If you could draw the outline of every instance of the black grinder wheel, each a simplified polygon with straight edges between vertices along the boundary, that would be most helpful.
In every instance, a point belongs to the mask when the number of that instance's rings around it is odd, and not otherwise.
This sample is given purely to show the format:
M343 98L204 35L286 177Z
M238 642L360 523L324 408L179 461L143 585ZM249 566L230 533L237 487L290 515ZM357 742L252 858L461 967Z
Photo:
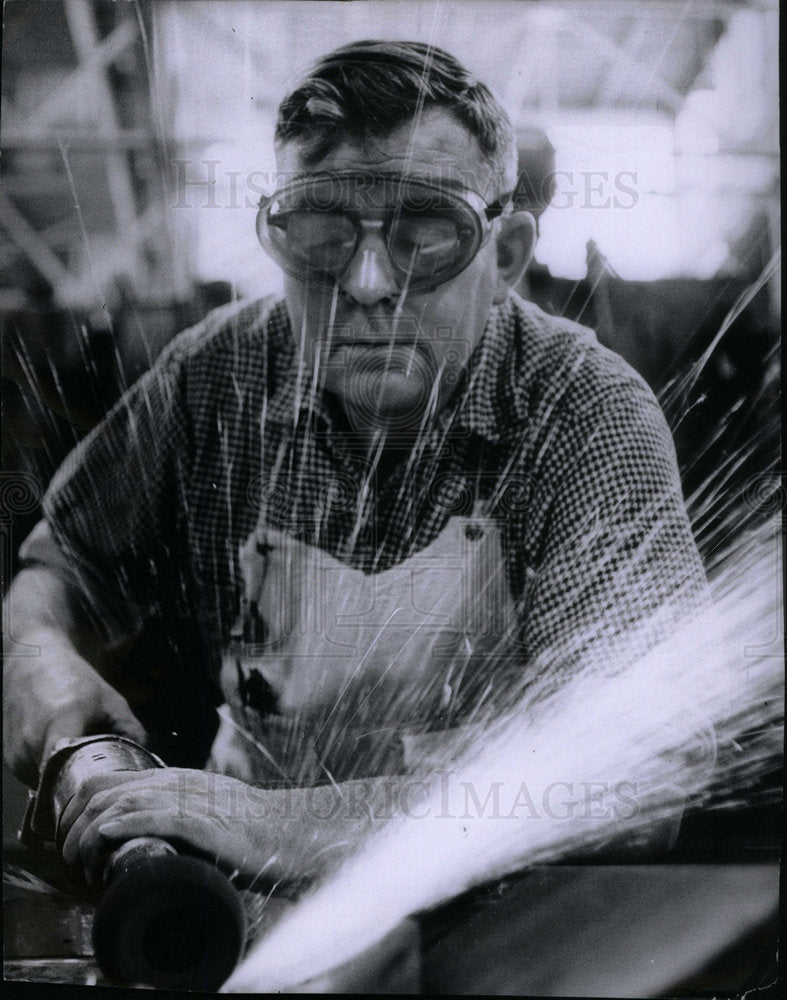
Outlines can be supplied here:
M206 861L182 855L142 857L132 868L112 881L100 901L93 924L93 944L97 963L110 980L124 985L135 984L165 989L217 990L230 975L244 946L245 917L240 896L224 876Z

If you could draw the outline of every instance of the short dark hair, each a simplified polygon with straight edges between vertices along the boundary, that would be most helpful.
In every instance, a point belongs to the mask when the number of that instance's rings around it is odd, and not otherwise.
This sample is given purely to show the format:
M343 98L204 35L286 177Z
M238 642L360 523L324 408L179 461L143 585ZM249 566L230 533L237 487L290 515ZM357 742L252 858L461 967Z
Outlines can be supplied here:
M495 171L501 187L500 193L510 191L516 182L516 157L514 133L509 117L489 88L477 80L451 55L439 48L420 42L364 40L342 46L320 59L297 87L281 102L275 136L277 142L297 141L302 143L304 162L315 163L348 137L359 141L387 135L426 108L440 107L451 113L477 140L482 154Z

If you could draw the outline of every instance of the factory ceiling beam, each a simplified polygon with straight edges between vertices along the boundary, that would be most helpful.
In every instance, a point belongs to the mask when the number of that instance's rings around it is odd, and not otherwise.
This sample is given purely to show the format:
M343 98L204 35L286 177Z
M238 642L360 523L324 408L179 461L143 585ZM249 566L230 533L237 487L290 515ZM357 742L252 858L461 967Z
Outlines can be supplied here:
M56 289L63 287L72 281L71 274L47 244L7 197L2 189L0 189L0 223L6 230L12 240L31 262L39 273Z
M553 6L580 14L587 11L597 15L601 10L606 15L617 18L642 17L658 18L674 23L678 0L603 0L603 4L596 0L530 0L546 10ZM681 6L685 9L686 15L693 21L711 20L718 18L726 19L737 11L751 9L761 12L768 12L778 8L778 0L682 0Z
M592 49L611 62L616 72L632 74L634 79L642 79L643 65L623 47L595 28L587 20L581 18L565 18L563 22L567 30L578 38L588 49ZM679 111L683 103L683 96L654 70L648 81L654 101L664 103L674 115Z
M48 239L66 246L73 238L73 230L68 229L68 223L62 221L41 232L35 230L0 188L0 223L10 238L10 243L0 244L0 259L7 261L22 253L52 286L56 299L64 306L79 305L102 298L98 291L119 273L127 273L134 256L145 242L155 236L165 223L158 205L152 205L137 219L134 230L121 246L111 249L103 247L101 254L90 257L90 269L80 274L71 270L64 265L50 247Z
M6 150L21 149L47 150L60 148L62 146L76 146L82 151L96 151L100 152L115 148L130 149L146 149L150 147L151 140L149 131L138 128L121 130L116 134L109 136L98 136L93 128L58 128L49 133L32 135L25 129L8 128L3 130L2 139L2 148ZM206 139L194 140L204 144Z
M13 104L4 102L4 147L6 128L9 132L32 137L38 137L41 131L50 125L82 99L84 84L98 72L102 73L136 42L138 30L134 23L129 20L121 23L104 39L98 42L80 61L79 65L62 79L56 87L36 108L33 113L22 116L14 115Z
M528 16L520 33L515 49L520 55L510 74L508 83L503 96L504 103L513 113L516 121L525 99L534 93L538 93L539 109L554 112L560 108L560 96L558 72L558 38L564 19L564 12L558 8L534 8L528 11Z
M106 157L107 176L118 229L123 238L135 228L136 207L127 157L121 149L110 148ZM81 63L87 63L100 44L98 32L91 0L65 0L65 12L76 53ZM98 131L102 138L113 140L118 138L120 130L113 94L104 66L94 66L93 71L96 90L95 96L98 113Z
M638 78L641 71L641 64L638 59L638 54L641 47L647 39L649 26L645 18L633 22L620 49L623 54L624 58L614 60L609 67L605 77L598 88L594 103L603 106L614 106L621 92L631 79L635 66L640 67Z
M618 43L583 18L581 5L574 16L568 16L567 7L547 5L530 10L516 50L522 54L511 72L504 96L505 104L517 114L528 97L538 94L538 111L553 112L561 107L558 57L560 34L573 34L592 58L608 66L599 86L594 103L604 106L615 106L628 81L642 81L644 67L639 55L646 40L651 22L646 7L632 24L624 42ZM683 95L673 87L654 69L646 79L652 100L666 105L673 114L683 105ZM532 119L533 107L527 111Z
M50 114L65 112L84 96L84 85L89 85L96 116L94 135L107 148L104 160L118 245L111 249L102 244L100 253L91 254L89 234L83 230L84 265L77 271L64 265L50 247L44 233L38 232L4 193L0 205L0 220L14 244L53 287L56 298L63 304L103 301L104 285L123 273L134 285L140 246L157 228L152 215L138 218L129 162L123 144L113 92L106 71L108 66L138 38L138 30L130 19L121 22L103 42L99 38L92 0L64 0L64 8L78 64L59 91L58 100L47 98L32 117L38 124L38 140L42 139L40 122L51 121ZM52 133L44 138L60 147L78 215L82 218L67 155L70 144L63 135Z

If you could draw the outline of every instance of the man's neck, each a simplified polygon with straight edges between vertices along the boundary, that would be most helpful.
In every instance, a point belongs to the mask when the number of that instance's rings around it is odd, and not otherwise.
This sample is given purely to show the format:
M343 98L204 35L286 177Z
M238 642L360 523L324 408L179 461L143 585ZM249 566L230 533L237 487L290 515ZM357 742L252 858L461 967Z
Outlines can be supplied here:
M331 415L334 428L343 438L343 444L360 467L374 468L384 478L397 466L408 458L432 428L433 422L425 426L397 427L392 428L369 422L351 418L330 394L325 395Z
M355 427L353 433L359 461L365 466L375 468L379 478L385 479L396 467L409 458L428 432L428 427L419 433L419 429L405 430L399 429L361 428Z

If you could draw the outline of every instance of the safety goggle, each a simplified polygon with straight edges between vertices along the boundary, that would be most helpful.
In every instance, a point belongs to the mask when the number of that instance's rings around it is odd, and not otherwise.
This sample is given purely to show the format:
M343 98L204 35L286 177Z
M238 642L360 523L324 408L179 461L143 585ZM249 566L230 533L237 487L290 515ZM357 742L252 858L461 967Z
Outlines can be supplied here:
M257 217L257 234L262 247L288 274L329 285L338 281L355 256L367 230L378 230L402 287L410 291L426 291L451 279L467 267L490 236L492 220L504 213L506 197L489 206L473 191L456 192L443 186L396 174L361 174L349 171L316 174L292 182L261 201Z

